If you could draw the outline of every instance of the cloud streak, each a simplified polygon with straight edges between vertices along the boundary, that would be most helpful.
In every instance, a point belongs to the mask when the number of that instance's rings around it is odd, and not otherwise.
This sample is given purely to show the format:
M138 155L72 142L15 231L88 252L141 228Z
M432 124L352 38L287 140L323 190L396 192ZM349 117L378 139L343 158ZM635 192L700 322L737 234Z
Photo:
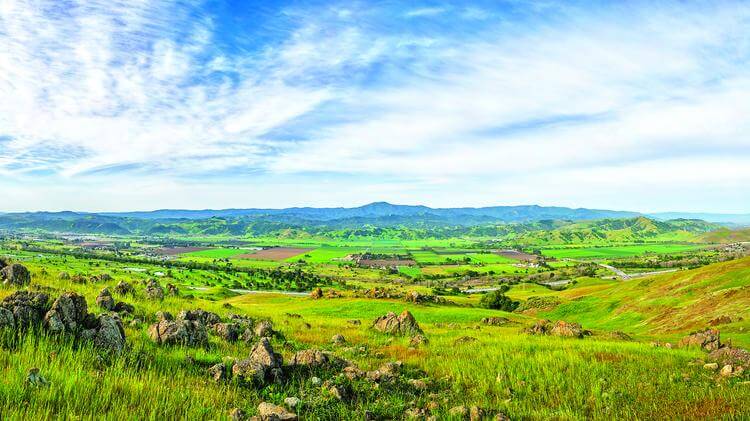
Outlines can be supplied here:
M726 186L747 178L739 169L750 165L750 78L747 71L750 60L750 7L743 3L635 3L631 5L517 2L461 8L395 2L367 8L344 4L283 6L265 10L257 3L245 7L264 11L241 23L249 28L228 30L232 17L196 1L106 2L5 1L0 12L0 64L0 95L14 100L0 102L0 174L34 189L31 176L92 188L91 179L111 178L115 184L150 176L179 195L209 177L226 185L226 194L256 193L253 205L275 200L273 187L238 187L235 181L262 182L286 192L289 206L302 199L286 187L296 184L323 195L323 205L368 201L339 179L341 196L330 192L329 176L348 177L380 199L448 205L454 197L465 197L468 205L526 201L543 203L567 190L578 202L599 207L621 206L615 196L597 203L608 182L624 192L641 192L646 210L670 210L670 203L689 206L681 180L691 180L695 197L716 198L716 176L696 177L690 165L724 176ZM576 183L576 190L540 182L539 177ZM728 192L726 207L736 211L750 211ZM210 207L185 198L183 207ZM642 182L652 186L658 195L643 191ZM730 167L714 165L724 158Z

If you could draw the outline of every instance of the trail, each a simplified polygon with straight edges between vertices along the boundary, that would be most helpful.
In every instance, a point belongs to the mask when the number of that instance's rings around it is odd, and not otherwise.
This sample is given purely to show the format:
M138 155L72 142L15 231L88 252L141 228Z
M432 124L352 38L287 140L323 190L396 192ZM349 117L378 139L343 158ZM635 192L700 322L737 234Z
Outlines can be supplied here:
M228 290L242 295L249 294L279 294L291 296L295 296L302 297L307 296L311 293L307 292L285 291L261 290L235 289L228 289ZM212 288L206 287L189 287L190 290L205 291Z

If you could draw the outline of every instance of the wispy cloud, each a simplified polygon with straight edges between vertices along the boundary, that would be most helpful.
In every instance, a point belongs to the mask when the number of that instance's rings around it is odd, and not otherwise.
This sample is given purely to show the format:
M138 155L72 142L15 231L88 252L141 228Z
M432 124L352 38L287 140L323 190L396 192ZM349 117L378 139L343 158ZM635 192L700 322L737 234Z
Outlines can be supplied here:
M729 180L748 179L735 169L750 164L750 81L749 6L743 2L701 3L578 4L569 2L512 2L478 7L416 6L406 1L367 7L351 4L271 6L247 5L248 15L240 18L224 15L198 1L100 1L72 2L9 0L0 4L0 95L9 100L0 101L0 175L20 183L42 174L63 184L99 185L90 179L107 177L116 185L143 175L169 186L176 196L207 177L225 181L224 191L256 193L257 201L269 200L274 193L288 192L287 205L299 202L292 186L299 185L330 200L359 201L364 190L381 199L446 203L456 197L483 204L520 201L542 202L568 191L580 204L603 207L616 200L594 204L607 177L623 191L637 191L645 173L655 175L648 185L661 194L648 196L656 208L667 209L681 198L664 194L689 179L698 195L718 192L715 177L696 178L690 166L717 170ZM337 178L342 195L334 196L327 182L332 174L353 180L352 186ZM577 190L564 189L539 180L575 181ZM731 157L731 168L719 168L712 160ZM262 176L269 189L253 185ZM520 189L506 187L507 179Z

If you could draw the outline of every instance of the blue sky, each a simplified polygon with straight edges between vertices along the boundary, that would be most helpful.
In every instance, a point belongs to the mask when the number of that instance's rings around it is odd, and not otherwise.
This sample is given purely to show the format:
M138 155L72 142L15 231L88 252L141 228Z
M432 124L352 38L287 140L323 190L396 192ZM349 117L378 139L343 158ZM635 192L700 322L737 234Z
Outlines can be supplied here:
M5 193L0 210L128 210L133 209L316 206L353 206L375 201L442 206L533 204L654 211L750 212L750 4L743 2L634 2L478 1L474 2L186 1L8 1L0 3L0 190Z

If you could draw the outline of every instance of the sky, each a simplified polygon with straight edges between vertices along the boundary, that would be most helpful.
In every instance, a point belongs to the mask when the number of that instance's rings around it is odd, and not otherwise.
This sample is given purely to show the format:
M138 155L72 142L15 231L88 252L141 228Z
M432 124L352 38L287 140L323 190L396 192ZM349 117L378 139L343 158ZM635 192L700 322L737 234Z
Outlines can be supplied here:
M702 2L492 1L421 2L417 1L292 1L0 0L0 212L39 210L97 211L308 206L354 206L376 201L444 207L532 204L642 211L750 212L750 2Z

